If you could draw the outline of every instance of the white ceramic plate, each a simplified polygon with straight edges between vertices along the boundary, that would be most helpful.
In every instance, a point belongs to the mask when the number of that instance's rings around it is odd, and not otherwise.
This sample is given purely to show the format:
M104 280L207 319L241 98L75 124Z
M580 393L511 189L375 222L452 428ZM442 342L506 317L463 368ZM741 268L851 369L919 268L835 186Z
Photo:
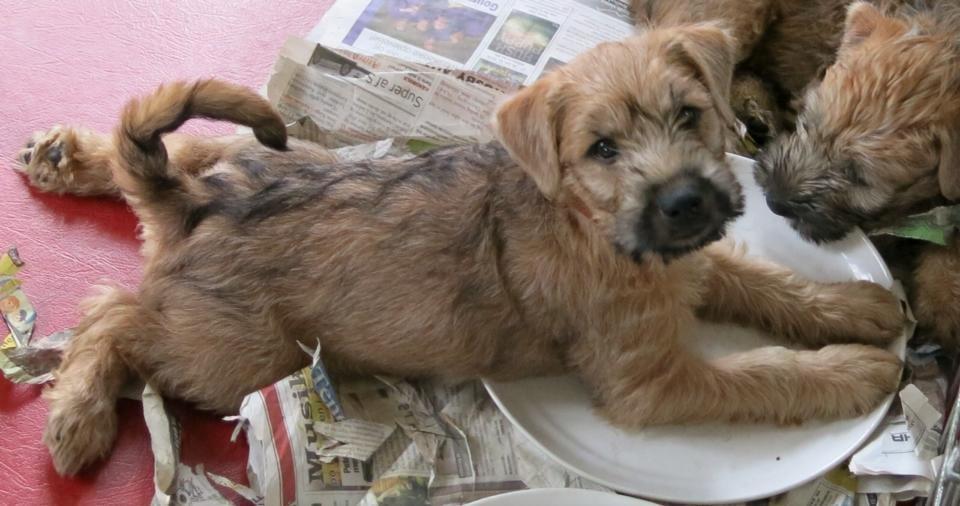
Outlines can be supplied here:
M497 495L470 503L466 506L604 506L658 506L653 503L611 493L578 489L532 489Z
M614 428L593 412L586 388L573 376L539 378L507 383L486 382L487 389L508 418L548 454L577 473L619 491L661 501L708 504L741 502L770 496L798 486L835 467L859 447L880 423L892 400L892 396L872 413L857 419L829 422L811 422L795 427L714 424L682 427L662 427L630 432ZM893 281L885 263L863 234L858 231L829 247L818 247L801 239L782 218L770 212L752 176L752 160L730 155L730 162L744 188L746 213L731 226L732 236L747 244L750 254L761 255L787 266L810 279L825 281L865 279L890 287ZM701 323L696 336L709 336L691 343L712 357L767 344L782 344L759 332L738 326ZM902 336L891 348L903 356L906 338Z

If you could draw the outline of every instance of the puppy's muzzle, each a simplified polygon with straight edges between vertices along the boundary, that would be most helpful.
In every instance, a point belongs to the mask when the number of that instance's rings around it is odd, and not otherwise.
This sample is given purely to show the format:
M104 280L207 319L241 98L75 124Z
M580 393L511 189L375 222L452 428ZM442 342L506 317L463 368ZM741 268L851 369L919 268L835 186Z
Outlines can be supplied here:
M797 219L797 214L792 206L786 201L776 198L771 195L767 195L766 198L767 205L772 212L782 217L789 219Z
M655 190L653 201L657 209L656 218L658 224L657 228L666 232L671 241L681 241L702 235L715 225L714 216L721 213L720 205L721 197L717 188L708 180L699 176L682 175L674 178Z
M818 243L823 243L842 239L854 226L855 221L850 220L844 213L837 211L831 214L813 211L810 205L806 205L782 198L769 192L766 196L767 207L774 213L788 220L793 228L805 239Z
M649 251L660 255L665 258L673 258L697 249L721 237L726 223L740 213L739 199L722 190L712 181L700 175L698 171L690 170L682 172L649 190L646 208L636 230L639 247L637 252Z

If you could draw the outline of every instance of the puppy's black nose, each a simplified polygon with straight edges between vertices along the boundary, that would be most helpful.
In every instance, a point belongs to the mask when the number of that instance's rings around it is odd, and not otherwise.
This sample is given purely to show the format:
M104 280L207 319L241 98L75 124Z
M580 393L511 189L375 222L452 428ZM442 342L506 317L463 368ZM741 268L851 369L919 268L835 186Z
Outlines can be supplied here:
M788 218L795 217L792 209L789 205L782 201L767 194L766 201L768 206L772 212L780 216Z
M658 190L655 197L656 203L663 215L671 221L684 222L704 217L705 210L702 184L696 178L683 178L666 185Z

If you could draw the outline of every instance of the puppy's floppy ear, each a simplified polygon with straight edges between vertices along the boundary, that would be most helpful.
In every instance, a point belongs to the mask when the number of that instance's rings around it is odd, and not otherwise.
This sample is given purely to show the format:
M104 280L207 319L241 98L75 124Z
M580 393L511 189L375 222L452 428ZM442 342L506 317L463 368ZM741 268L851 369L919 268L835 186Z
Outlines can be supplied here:
M559 195L561 178L554 110L550 103L556 84L552 76L547 75L528 87L518 92L499 107L495 116L495 130L498 138L513 158L534 181L542 193L551 201Z
M860 1L852 3L848 8L846 17L844 33L841 45L841 50L855 47L870 37L873 33L880 25L884 17L881 11L875 6L869 2Z
M948 129L942 135L940 139L940 155L938 173L938 177L941 194L949 200L954 201L960 200L960 132L956 129Z
M697 79L701 81L710 93L713 105L725 125L736 130L736 119L730 104L730 92L735 62L736 42L730 34L719 26L711 23L688 25L678 31L679 37L668 47L668 52L672 59L695 70Z

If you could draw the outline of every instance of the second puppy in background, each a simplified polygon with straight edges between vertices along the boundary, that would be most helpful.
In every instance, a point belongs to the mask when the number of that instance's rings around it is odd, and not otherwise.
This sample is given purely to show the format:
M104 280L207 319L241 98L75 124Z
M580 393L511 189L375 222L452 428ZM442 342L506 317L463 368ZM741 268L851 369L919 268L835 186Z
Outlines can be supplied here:
M758 158L757 178L773 211L787 218L801 234L820 243L840 239L856 226L868 229L884 226L910 214L960 199L960 14L960 1L941 1L928 8L905 9L898 13L886 13L866 2L851 5L836 63L825 72L824 79L806 93L796 132L771 144ZM910 296L921 327L942 342L956 345L960 334L960 254L956 245L947 248L929 247L920 255Z
M804 91L822 76L825 69L834 62L842 37L845 15L851 0L630 0L634 21L641 26L669 26L691 22L713 21L727 29L735 41L737 68L731 92L731 102L738 117L747 127L749 133L761 144L765 144L779 133L792 130L795 115L801 107ZM876 5L893 8L908 4L912 0L876 0Z

